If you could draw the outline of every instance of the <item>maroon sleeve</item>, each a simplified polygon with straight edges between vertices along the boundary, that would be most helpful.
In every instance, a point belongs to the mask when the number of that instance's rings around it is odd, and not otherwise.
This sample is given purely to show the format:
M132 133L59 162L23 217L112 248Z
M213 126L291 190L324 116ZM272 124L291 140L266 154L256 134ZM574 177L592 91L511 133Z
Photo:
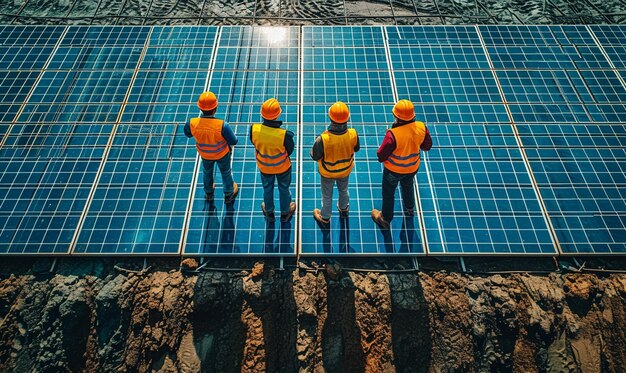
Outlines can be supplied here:
M386 161L396 148L396 144L395 139L391 131L387 131L384 139L377 152L378 162L382 162Z
M427 127L424 139L421 145L420 146L421 150L427 151L431 149L432 145L432 139L428 129Z

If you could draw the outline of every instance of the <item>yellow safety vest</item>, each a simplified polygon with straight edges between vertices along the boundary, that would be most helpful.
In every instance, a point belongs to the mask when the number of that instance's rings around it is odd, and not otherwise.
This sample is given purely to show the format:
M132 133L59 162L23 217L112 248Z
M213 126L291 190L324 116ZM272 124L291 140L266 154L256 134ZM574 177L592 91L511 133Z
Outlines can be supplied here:
M252 129L252 141L256 150L256 157L257 165L260 171L265 174L280 174L288 170L291 166L290 159L284 146L284 141L286 130L281 128L275 128L260 124L253 124Z
M351 128L344 133L339 135L326 131L321 134L324 152L323 158L318 161L318 170L321 176L328 178L335 179L343 178L349 176L354 166L354 148L357 142L357 131Z
M424 140L426 132L426 128L423 122L416 121L416 122L406 124L395 128L389 129L394 136L396 144L396 148L384 163L384 167L390 171L400 174L409 174L417 171L420 164L420 146Z
M227 155L230 150L226 140L222 135L223 120L214 118L193 118L190 122L191 132L196 141L196 149L203 159L210 160L218 160Z

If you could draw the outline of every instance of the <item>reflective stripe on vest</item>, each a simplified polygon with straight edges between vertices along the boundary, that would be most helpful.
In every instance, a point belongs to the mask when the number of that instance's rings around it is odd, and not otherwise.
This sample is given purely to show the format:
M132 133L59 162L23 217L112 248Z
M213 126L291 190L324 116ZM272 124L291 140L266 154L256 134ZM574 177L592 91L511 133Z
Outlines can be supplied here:
M419 167L421 158L420 155L420 146L424 140L426 132L424 123L415 121L417 122L410 123L390 129L395 138L396 148L384 163L384 167L390 171L401 174L408 174L416 172Z
M321 134L322 142L324 151L324 155L322 159L318 160L318 170L321 176L333 179L345 178L350 174L354 166L354 150L357 140L357 134L355 130L351 128L344 133L339 135L326 131Z
M252 141L256 150L256 157L257 165L260 171L265 174L280 174L288 170L291 166L290 159L284 146L284 141L286 130L281 128L275 128L260 124L253 124L252 129Z
M191 132L196 141L196 149L202 158L208 160L218 160L224 157L230 150L226 141L222 135L223 120L214 118L193 118L190 122Z

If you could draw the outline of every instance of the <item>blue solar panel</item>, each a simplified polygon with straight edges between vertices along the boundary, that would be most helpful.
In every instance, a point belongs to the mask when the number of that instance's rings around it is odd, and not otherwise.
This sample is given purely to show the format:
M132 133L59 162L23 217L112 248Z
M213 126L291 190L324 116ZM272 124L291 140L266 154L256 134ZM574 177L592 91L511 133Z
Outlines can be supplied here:
M480 40L474 26L426 26L422 27L400 26L398 27L386 27L390 46L399 45L453 45L457 46L462 45L480 45Z
M558 254L623 254L626 244L626 51L623 44L626 28L618 26L396 26L330 27L162 26L0 26L0 253L15 253L96 254L293 255L298 248L303 255L413 255ZM375 153L392 120L391 107L399 97L414 100L417 118L426 122L435 143L432 151L424 153L415 191L421 205L416 218L403 218L399 192L396 197L396 214L389 232L379 230L370 218L371 208L380 208L382 167ZM296 133L291 191L299 211L291 223L266 224L260 209L263 192L248 131L250 124L259 122L261 102L274 96L282 103L285 128ZM347 103L351 109L350 125L359 133L361 145L350 181L350 219L340 219L334 208L331 230L319 229L311 210L321 207L320 176L308 153L315 139L328 125L327 108L338 99ZM240 141L233 151L233 177L242 189L233 208L223 205L221 179L217 172L215 205L205 203L199 161L192 141L184 136L182 124L198 114L196 98L207 86L219 96L218 116L230 122Z
M79 45L75 46L60 46L56 51L47 69L60 70L75 70L133 70L136 66L143 49L141 45L133 46L127 46L123 45L119 46L100 46Z
M0 45L7 46L27 46L47 46L45 45L54 46L62 35L65 28L64 26L0 26Z
M65 36L61 42L61 46L105 46L109 47L114 46L119 46L144 45L150 31L150 27L136 26L72 26L68 28Z

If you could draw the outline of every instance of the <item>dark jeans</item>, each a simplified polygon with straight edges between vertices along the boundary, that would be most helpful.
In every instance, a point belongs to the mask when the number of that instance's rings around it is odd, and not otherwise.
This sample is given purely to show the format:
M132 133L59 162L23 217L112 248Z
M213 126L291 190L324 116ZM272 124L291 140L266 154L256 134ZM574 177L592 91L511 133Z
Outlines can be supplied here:
M406 174L398 174L390 171L384 168L382 182L382 193L383 197L382 214L383 218L388 222L392 221L394 214L394 205L395 193L398 183L400 183L401 189L401 195L405 210L406 209L414 209L415 205L414 190L413 191L414 180L416 173Z
M202 159L203 170L204 176L203 180L204 184L204 191L209 194L213 193L213 186L214 180L213 171L216 162L221 173L223 185L223 191L225 196L230 196L233 192L233 181L231 167L231 154L230 152L222 158L215 161Z
M264 191L264 195L263 197L265 205L265 211L268 213L273 213L275 209L274 200L274 185L276 180L278 185L280 204L280 209L282 214L288 213L290 208L291 199L290 188L292 170L290 169L281 174L266 174L260 173Z

